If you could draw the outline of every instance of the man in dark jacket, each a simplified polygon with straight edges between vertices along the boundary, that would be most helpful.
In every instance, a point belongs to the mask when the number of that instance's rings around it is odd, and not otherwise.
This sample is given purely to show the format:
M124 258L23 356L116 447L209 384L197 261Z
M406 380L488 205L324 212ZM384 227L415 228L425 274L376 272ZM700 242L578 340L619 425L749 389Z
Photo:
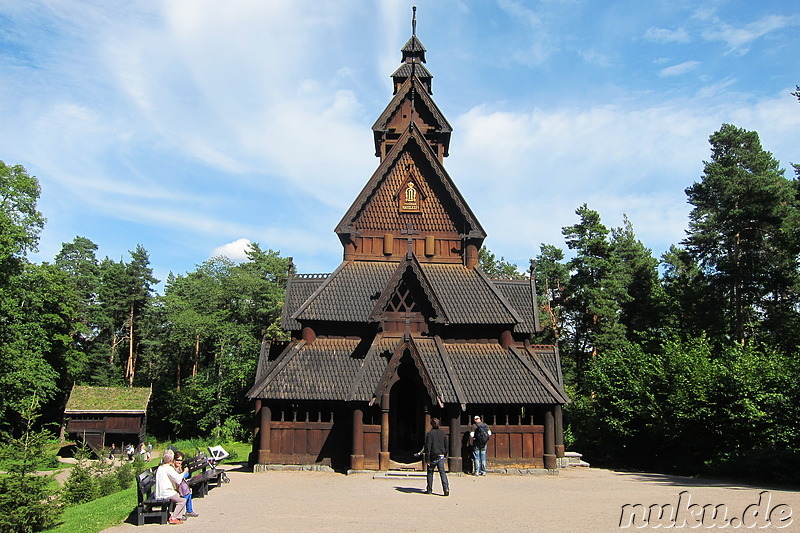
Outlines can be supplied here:
M449 485L445 469L445 461L448 451L448 440L447 435L440 429L440 422L438 418L431 418L431 424L432 428L426 435L424 448L427 464L427 485L426 494L432 494L433 480L433 471L438 468L440 474L443 491L444 496L449 496Z

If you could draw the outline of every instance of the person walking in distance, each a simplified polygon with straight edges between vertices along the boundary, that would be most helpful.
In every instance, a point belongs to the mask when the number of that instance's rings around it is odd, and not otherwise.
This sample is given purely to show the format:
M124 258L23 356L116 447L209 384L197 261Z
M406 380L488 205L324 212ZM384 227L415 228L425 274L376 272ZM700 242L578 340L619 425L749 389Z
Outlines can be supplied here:
M481 475L485 476L487 472L486 463L486 450L489 439L491 435L491 431L488 426L484 424L480 416L475 416L473 426L470 435L472 441L473 451L473 466L474 464L473 474L477 476Z
M440 428L440 420L432 417L431 422L432 429L426 434L424 448L427 465L427 485L426 494L432 494L433 480L433 476L434 470L438 469L440 475L444 496L449 496L449 485L445 469L445 461L448 451L448 437Z

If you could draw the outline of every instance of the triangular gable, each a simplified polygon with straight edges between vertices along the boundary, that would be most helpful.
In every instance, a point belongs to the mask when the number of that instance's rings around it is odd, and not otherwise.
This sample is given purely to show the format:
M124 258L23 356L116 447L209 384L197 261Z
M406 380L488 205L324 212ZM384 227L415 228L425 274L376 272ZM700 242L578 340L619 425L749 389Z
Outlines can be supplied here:
M413 360L432 403L444 407L443 396L436 388L434 382L425 364L413 337L405 338L400 340L373 394L370 404L371 406L388 391L406 350L408 350Z
M462 237L483 239L487 236L479 222L439 160L416 125L412 123L401 136L370 178L367 183L343 217L335 229L336 234L350 234L356 232L355 223L383 184L390 170L397 164L404 153L414 150L427 162L433 171L424 177L430 180L436 180L436 184L440 185L447 197L443 199L452 202L460 216L463 218L464 226Z
M398 266L377 300L369 316L369 321L379 321L382 314L403 280L406 271L410 267L435 313L436 317L426 317L437 323L445 323L449 322L446 314L432 286L420 266L420 264L413 252L408 252Z
M372 127L373 132L383 132L387 130L389 121L398 111L406 99L410 98L410 93L413 86L416 108L419 104L424 107L430 115L434 118L435 122L432 126L445 133L452 133L452 127L447 120L444 115L427 92L423 84L417 78L409 78L399 89ZM419 97L419 103L415 100Z

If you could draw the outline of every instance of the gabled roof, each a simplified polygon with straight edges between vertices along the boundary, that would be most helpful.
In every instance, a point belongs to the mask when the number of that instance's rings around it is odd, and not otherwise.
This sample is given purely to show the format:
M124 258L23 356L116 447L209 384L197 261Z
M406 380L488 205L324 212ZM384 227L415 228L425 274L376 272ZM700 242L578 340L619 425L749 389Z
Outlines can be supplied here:
M110 387L79 386L75 385L72 390L65 409L65 414L94 413L121 413L142 414L146 413L152 390L147 388Z
M378 321L382 312L383 312L400 284L407 269L410 269L415 276L435 313L435 317L426 317L435 322L448 323L449 320L433 288L425 275L419 262L413 252L408 252L399 263L392 276L386 284L381 294L376 301L374 306L369 316L369 320L374 321Z
M424 105L437 122L437 127L441 132L452 133L452 127L447 120L444 115L427 92L421 82L413 77L405 81L401 87L391 100L372 127L372 131L381 132L385 131L388 127L387 123L402 104L405 99L409 97L412 87L415 89L415 95L421 102L414 101L416 105Z
M301 274L290 276L287 282L285 293L284 305L282 310L281 327L285 330L291 331L301 329L300 323L295 319L291 317L299 307L305 303L308 299L331 274Z
M522 322L522 318L492 282L479 267L469 268L460 264L447 264L423 263L421 267L434 290L451 324L515 324Z
M466 228L465 237L483 239L487 236L484 230L460 193L452 180L416 125L412 123L401 136L370 178L367 183L334 230L338 235L354 233L354 225L360 214L376 193L386 178L388 172L405 152L415 150L429 164L432 171L426 174L426 179L435 179L440 184L460 215L463 217Z
M319 320L343 322L367 322L376 301L398 264L391 262L352 262L344 261L333 273L329 275L291 316L292 320Z
M552 383L557 384L562 387L564 386L562 371L560 363L560 357L557 346L553 345L532 345L527 348L527 352L531 355L532 359L541 367L544 373Z
M419 375L428 394L432 404L437 404L442 408L444 405L444 397L443 392L436 385L421 354L414 337L410 337L402 342L397 346L378 383L372 395L370 404L374 403L377 399L381 398L383 394L387 393L391 385L391 381L397 371L407 350L415 364Z
M412 77L424 79L432 79L432 75L425 66L420 63L410 64L412 63L402 63L391 76L393 78L401 78Z
M503 349L498 343L458 342L444 342L438 337L411 336L406 338L376 336L368 346L361 339L318 338L311 344L301 340L293 341L279 357L268 364L267 372L246 395L250 398L332 401L374 401L383 392L381 386L389 382L406 349L410 351L432 400L437 403L477 404L532 404L562 404L569 401L560 384L554 383L552 374L544 372L531 352L515 348Z

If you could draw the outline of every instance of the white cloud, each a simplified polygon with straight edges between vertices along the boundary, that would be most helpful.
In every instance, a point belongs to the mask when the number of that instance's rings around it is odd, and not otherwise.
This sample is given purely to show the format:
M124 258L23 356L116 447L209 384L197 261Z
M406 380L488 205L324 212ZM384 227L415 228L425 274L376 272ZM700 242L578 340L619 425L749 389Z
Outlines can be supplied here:
M583 60L588 63L602 67L608 67L612 66L612 62L609 57L592 49L588 50L579 50L578 53Z
M758 20L740 27L735 27L716 18L712 27L703 32L703 38L710 41L721 41L727 44L730 52L737 52L745 55L749 50L748 45L759 38L772 32L785 28L800 25L800 16L769 15Z
M241 238L213 249L209 257L216 257L223 256L233 261L240 262L247 260L247 252L250 251L251 245L251 241L245 238Z
M658 255L683 238L690 206L686 202L684 189L702 177L703 161L709 159L708 137L726 121L760 133L765 148L777 154L797 154L793 135L800 126L800 115L793 100L781 96L751 106L737 101L667 101L660 105L635 109L611 105L582 109L574 108L501 111L489 106L476 107L453 120L460 135L454 136L447 168L489 235L486 245L495 253L523 265L537 252L540 241L565 247L560 228L576 223L575 209L584 202L600 213L607 227L621 226L623 213L630 217L639 238Z
M673 30L662 28L651 27L645 32L644 37L646 40L658 43L687 43L691 40L687 31L683 28L678 28L677 30Z
M702 64L697 61L687 61L685 62L662 69L659 73L659 76L664 77L679 76L696 69Z

